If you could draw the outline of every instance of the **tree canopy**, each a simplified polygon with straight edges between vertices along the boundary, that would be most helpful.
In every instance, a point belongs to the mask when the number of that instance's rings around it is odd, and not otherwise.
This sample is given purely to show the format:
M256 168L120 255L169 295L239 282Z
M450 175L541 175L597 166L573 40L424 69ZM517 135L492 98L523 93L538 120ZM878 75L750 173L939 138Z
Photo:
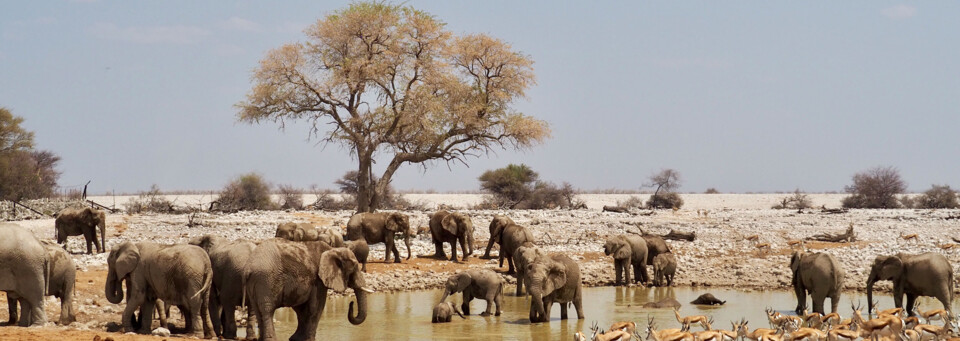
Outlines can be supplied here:
M447 31L441 21L428 13L410 7L376 2L359 2L327 15L306 30L307 41L287 44L268 52L253 73L253 88L239 105L239 121L251 123L270 121L283 125L287 120L302 120L312 124L311 136L347 147L358 162L358 211L372 211L378 207L380 195L390 182L395 171L403 164L425 164L431 161L466 163L468 158L490 153L498 148L528 148L545 140L550 134L548 123L517 111L513 106L535 82L532 60L501 40L482 34L457 35ZM383 174L376 179L372 167L376 160L385 160Z
M34 149L33 133L20 126L24 119L14 115L7 109L0 106L0 200L11 200L15 201L53 196L60 174L55 168L60 159L54 152Z

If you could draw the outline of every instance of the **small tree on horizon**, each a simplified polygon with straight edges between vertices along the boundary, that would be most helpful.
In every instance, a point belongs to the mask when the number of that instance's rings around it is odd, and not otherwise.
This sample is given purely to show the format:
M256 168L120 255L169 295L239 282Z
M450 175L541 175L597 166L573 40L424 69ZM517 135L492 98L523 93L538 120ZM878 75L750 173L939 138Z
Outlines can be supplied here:
M406 6L375 2L357 2L324 17L306 30L307 42L287 44L268 52L253 73L253 88L239 105L238 121L249 123L272 121L283 126L286 121L302 120L312 124L310 137L345 146L358 163L357 199L359 212L371 212L380 207L383 195L399 167L405 164L427 165L438 162L466 164L467 160L502 148L525 149L541 143L551 135L547 123L517 111L513 106L535 82L531 59L501 40L482 34L457 35L445 29L443 23L431 14ZM373 172L373 164L378 161L385 167L378 178Z
M844 198L842 202L843 207L848 208L897 208L901 206L895 195L903 193L906 190L907 184L901 177L898 169L892 166L879 166L855 174L852 178L853 184L845 187L845 191L852 194L851 196Z
M655 193L651 195L646 205L651 208L679 208L683 205L683 201L679 194L674 191L680 189L681 181L680 173L674 169L666 168L651 175L648 180L649 182L644 185L648 187L656 187Z
M505 167L493 170L487 170L478 177L481 189L492 194L497 205L510 209L516 208L522 202L530 196L539 178L539 174L524 164L517 165L510 164Z

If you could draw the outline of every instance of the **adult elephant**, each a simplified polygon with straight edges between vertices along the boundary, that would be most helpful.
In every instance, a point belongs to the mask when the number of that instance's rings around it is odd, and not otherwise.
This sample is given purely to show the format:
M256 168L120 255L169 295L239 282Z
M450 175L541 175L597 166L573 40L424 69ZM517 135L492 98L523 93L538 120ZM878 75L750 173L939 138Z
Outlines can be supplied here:
M490 223L489 228L490 237L486 249L482 258L490 258L490 252L494 244L499 244L501 234L503 230L506 226L515 224L511 219L505 216L500 216L498 215L493 218Z
M275 237L295 241L316 241L319 237L319 232L312 224L306 223L285 222L278 224Z
M831 312L836 313L842 291L845 273L839 263L832 255L825 253L808 253L796 250L791 257L790 265L793 275L792 281L798 303L795 311L798 315L803 313L806 309L806 300L808 292L812 299L814 312L824 314L824 302L828 296L831 300Z
M953 299L952 288L954 282L953 269L946 257L938 253L930 252L916 255L900 253L890 256L879 256L874 261L867 282L867 297L869 311L873 311L873 286L876 281L889 280L893 282L893 291L895 307L906 309L908 315L913 315L914 304L918 296L927 296L934 297L941 302L945 310L952 313L950 303ZM906 306L901 305L904 293L907 297Z
M457 258L456 248L458 241L463 252L462 260L466 261L468 257L472 254L474 245L474 239L473 235L474 229L472 221L469 216L458 212L452 213L444 210L440 210L432 215L429 221L429 225L432 239L436 249L435 256L440 259L448 259L443 248L443 243L450 243L452 255L450 260L456 262Z
M235 315L236 308L243 305L247 300L244 299L243 280L244 267L256 246L253 242L244 240L230 241L214 235L205 235L191 240L189 244L197 246L204 250L209 257L213 272L212 286L210 290L209 301L209 309L214 332L217 336L229 339L237 338L237 325ZM252 314L248 308L246 334L250 336L254 335L254 321L250 318Z
M647 263L648 251L647 245L645 241L641 236L635 235L617 235L608 237L604 244L604 255L613 256L615 268L615 285L625 285L633 283L647 283L649 279L646 267ZM631 282L630 272L632 267L634 281Z
M513 255L514 263L516 267L517 275L516 296L520 296L523 295L523 287L525 286L529 288L529 283L524 283L526 269L527 265L535 262L546 256L546 254L532 243L526 242L521 245Z
M210 289L212 285L213 272L209 257L202 248L192 245L161 245L151 242L143 242L135 243L127 241L113 247L107 259L108 267L108 274L105 287L105 296L110 303L117 304L121 303L124 297L123 284L127 286L127 303L122 316L123 332L133 332L133 314L139 309L140 334L150 334L156 299L162 300L166 306L176 305L186 321L185 331L189 334L195 333L197 325L202 325L203 338L213 338L212 328L208 308Z
M61 313L58 321L60 325L68 325L76 321L75 315L72 306L76 274L76 267L75 263L65 250L61 247L54 243L49 241L40 241L46 252L48 267L48 273L46 281L46 295L55 297L61 300ZM10 319L8 323L13 324L18 320L18 295L13 292L8 292L7 300Z
M18 302L23 309L22 318L9 320L7 324L16 324L23 327L32 326L43 326L46 322L46 316L43 309L44 297L47 286L47 273L49 266L46 250L33 234L17 225L11 224L0 224L0 258L0 291L7 291L8 301L12 300ZM16 299L11 299L10 294L15 295Z
M362 272L367 272L366 268L369 252L369 247L367 243L362 239L358 240L344 242L344 246L353 252L358 261L362 264Z
M352 252L345 248L334 248L323 242L313 242L297 243L279 239L271 239L263 242L255 249L246 265L244 280L247 295L250 299L250 308L256 313L260 328L260 340L275 340L274 315L275 310L281 307L292 307L297 316L297 328L290 340L314 340L318 323L325 305L328 289L343 293L348 288L352 288L356 295L358 310L355 316L353 302L350 303L347 316L350 323L356 325L363 323L367 312L366 294L373 291L365 288L365 282L358 262Z
M647 265L653 265L653 261L657 255L665 253L671 253L671 251L664 239L660 236L648 234L642 236L647 246Z
M566 255L559 254L548 256L537 262L527 265L526 274L526 280L529 285L528 291L531 298L531 302L529 318L532 323L549 321L551 308L554 303L560 303L561 319L568 319L567 303L572 302L576 310L579 319L584 319L584 314L582 308L582 287L579 268L578 264Z
M486 309L480 316L488 316L494 313L493 306L496 305L495 315L500 316L502 312L502 306L504 279L499 275L493 271L488 269L470 269L449 277L445 284L445 289L440 302L444 302L448 296L457 293L462 292L463 296L461 309L464 315L470 315L469 303L475 298L484 299L487 303Z
M73 236L83 235L85 239L87 248L87 253L92 254L92 245L95 245L98 253L105 252L105 227L106 217L103 211L87 207L82 209L67 208L61 211L57 216L55 222L56 236L57 242L67 248L67 237ZM100 231L100 240L96 239L97 227Z
M499 234L501 249L499 255L499 267L503 266L504 259L506 259L508 264L508 274L515 274L515 266L513 256L518 248L525 243L536 243L532 234L526 227L514 224L505 226L500 236Z
M348 222L346 240L356 240L363 239L369 244L385 243L386 248L385 253L385 262L390 262L391 252L395 257L394 263L401 263L399 251L395 244L395 233L402 233L408 253L407 260L411 259L411 237L417 233L410 228L408 216L397 212L389 213L377 212L379 213L359 213L352 216Z

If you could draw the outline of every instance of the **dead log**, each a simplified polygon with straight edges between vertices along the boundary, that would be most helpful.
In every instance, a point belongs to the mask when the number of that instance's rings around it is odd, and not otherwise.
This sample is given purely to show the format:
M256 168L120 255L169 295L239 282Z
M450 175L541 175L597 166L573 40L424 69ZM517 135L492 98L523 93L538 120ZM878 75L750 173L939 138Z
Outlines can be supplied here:
M692 241L696 240L696 236L695 232L679 232L672 230L667 234L662 236L663 239L675 240Z
M17 201L13 201L14 207L18 206L22 207L39 215L44 216L49 216L45 214L28 206L24 205L24 204Z
M854 232L853 223L848 228L845 233L841 234L837 234L823 233L811 236L805 239L807 240L829 242L839 243L840 242L856 242L856 233Z
M620 206L616 206L604 205L602 211L605 212L625 213L629 213L629 209L625 207Z
M830 214L840 214L847 213L849 210L846 208L826 208L825 205L821 207L821 213Z

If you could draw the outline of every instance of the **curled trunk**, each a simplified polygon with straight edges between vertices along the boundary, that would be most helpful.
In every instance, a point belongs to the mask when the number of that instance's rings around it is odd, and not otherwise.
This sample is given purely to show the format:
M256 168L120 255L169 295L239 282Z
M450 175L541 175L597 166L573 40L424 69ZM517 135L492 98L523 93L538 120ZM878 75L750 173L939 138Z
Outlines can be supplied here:
M122 302L124 295L122 287L121 279L117 278L113 269L109 269L108 277L106 281L105 290L105 296L109 302L115 304L119 304Z
M364 322L366 317L367 311L367 293L359 288L355 288L356 297L358 309L356 315L354 315L354 305L352 301L350 304L348 310L348 319L350 323L354 325L358 325Z

